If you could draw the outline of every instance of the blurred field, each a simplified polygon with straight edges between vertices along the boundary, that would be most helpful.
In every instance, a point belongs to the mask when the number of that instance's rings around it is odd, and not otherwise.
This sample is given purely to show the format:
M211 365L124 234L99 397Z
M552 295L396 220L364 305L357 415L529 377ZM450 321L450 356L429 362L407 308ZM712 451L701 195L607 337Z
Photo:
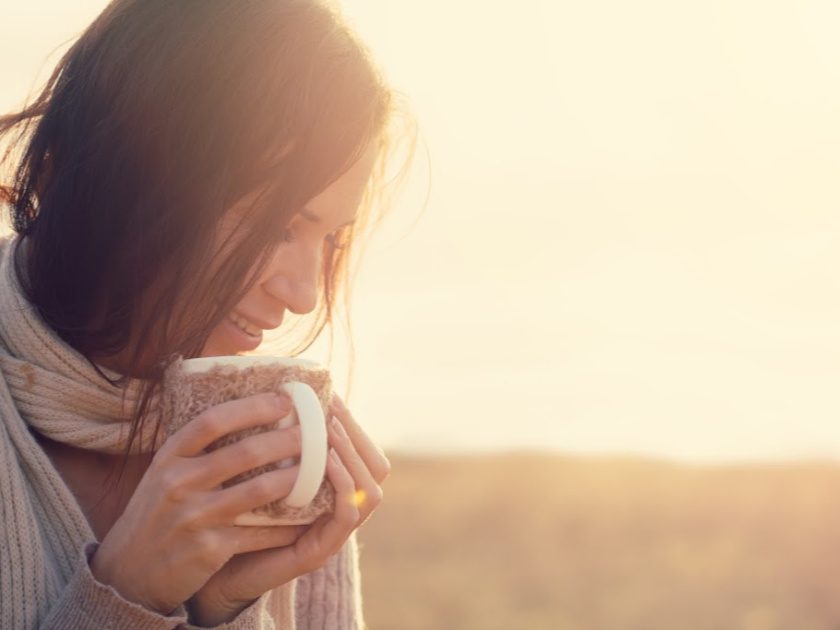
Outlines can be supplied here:
M395 468L385 487L385 501L360 533L366 618L372 630L432 629L671 630L840 630L840 465L817 463L698 467L644 460L521 455L426 459L391 456ZM527 488L519 488L519 479L534 480Z

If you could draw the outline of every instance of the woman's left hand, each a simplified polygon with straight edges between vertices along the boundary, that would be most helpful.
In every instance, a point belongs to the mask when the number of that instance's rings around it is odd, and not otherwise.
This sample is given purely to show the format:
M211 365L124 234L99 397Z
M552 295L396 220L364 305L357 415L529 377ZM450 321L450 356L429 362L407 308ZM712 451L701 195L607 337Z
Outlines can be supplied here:
M337 395L333 395L329 410L328 431L329 444L337 454L340 462L328 463L327 474L336 489L336 509L334 513L322 516L311 525L298 527L239 527L235 528L241 537L240 546L243 551L232 557L188 602L192 623L203 625L218 625L232 619L266 592L302 574L318 569L342 547L353 531L366 521L382 500L383 493L380 485L390 473L390 464L383 451L373 443Z

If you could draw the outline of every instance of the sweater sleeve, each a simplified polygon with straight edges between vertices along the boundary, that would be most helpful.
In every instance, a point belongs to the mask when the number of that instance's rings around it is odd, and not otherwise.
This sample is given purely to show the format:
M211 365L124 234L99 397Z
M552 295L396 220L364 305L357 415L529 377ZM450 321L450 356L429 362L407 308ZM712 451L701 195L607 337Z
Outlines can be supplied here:
M294 587L287 585L266 593L228 623L212 627L215 630L366 630L363 618L357 541L355 531L339 552L330 558L324 566L317 570L296 579ZM206 630L189 622L186 609L182 604L165 616L123 598L114 588L96 580L90 569L90 560L100 543L92 541L85 544L82 551L83 561L40 626L40 630ZM268 603L273 596L274 604Z
M266 593L235 619L227 624L218 626L218 630L249 630L253 629L294 630L368 630L363 619L360 573L358 558L358 545L355 531L336 555L331 557L324 566L317 570L300 576L291 582ZM178 630L202 630L199 627L189 624L178 625Z
M93 575L90 568L90 561L100 542L90 541L84 545L82 552L83 559L79 567L40 626L40 630L155 630L173 629L188 618L186 612L182 604L168 615L162 615L123 598L112 586L101 583Z
M296 621L296 630L367 630L363 618L358 546L355 530L340 551L328 560L324 566L317 570L297 578L295 607Z
M90 541L84 545L82 552L83 560L79 568L68 583L60 597L40 626L38 630L158 630L183 629L191 630L199 628L188 623L187 611L182 603L167 615L160 614L122 597L112 586L99 582L91 572L90 561L100 542ZM232 621L214 628L218 630L285 630L276 627L271 619L264 613L264 596L244 610Z
M238 614L233 620L217 626L213 626L211 630L295 630L293 611L294 583L289 583L267 592ZM206 626L199 626L185 622L177 625L177 630L205 630Z

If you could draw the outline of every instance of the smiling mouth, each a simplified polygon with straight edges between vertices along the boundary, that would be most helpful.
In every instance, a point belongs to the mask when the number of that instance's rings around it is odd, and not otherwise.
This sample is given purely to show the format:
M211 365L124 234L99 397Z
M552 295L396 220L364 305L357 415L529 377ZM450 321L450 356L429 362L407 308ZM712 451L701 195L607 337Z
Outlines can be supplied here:
M246 334L252 337L257 337L261 335L262 329L252 324L247 320L235 313L231 313L228 318L236 327Z

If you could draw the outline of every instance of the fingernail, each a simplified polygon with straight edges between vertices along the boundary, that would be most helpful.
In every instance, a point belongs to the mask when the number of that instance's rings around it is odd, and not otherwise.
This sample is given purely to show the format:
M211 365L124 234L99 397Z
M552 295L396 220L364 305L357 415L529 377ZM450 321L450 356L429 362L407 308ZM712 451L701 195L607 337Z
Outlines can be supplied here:
M331 448L330 451L329 455L335 464L339 464L340 460L335 449Z
M333 429L338 436L344 438L348 437L347 433L343 426L337 417L333 416L331 423Z

